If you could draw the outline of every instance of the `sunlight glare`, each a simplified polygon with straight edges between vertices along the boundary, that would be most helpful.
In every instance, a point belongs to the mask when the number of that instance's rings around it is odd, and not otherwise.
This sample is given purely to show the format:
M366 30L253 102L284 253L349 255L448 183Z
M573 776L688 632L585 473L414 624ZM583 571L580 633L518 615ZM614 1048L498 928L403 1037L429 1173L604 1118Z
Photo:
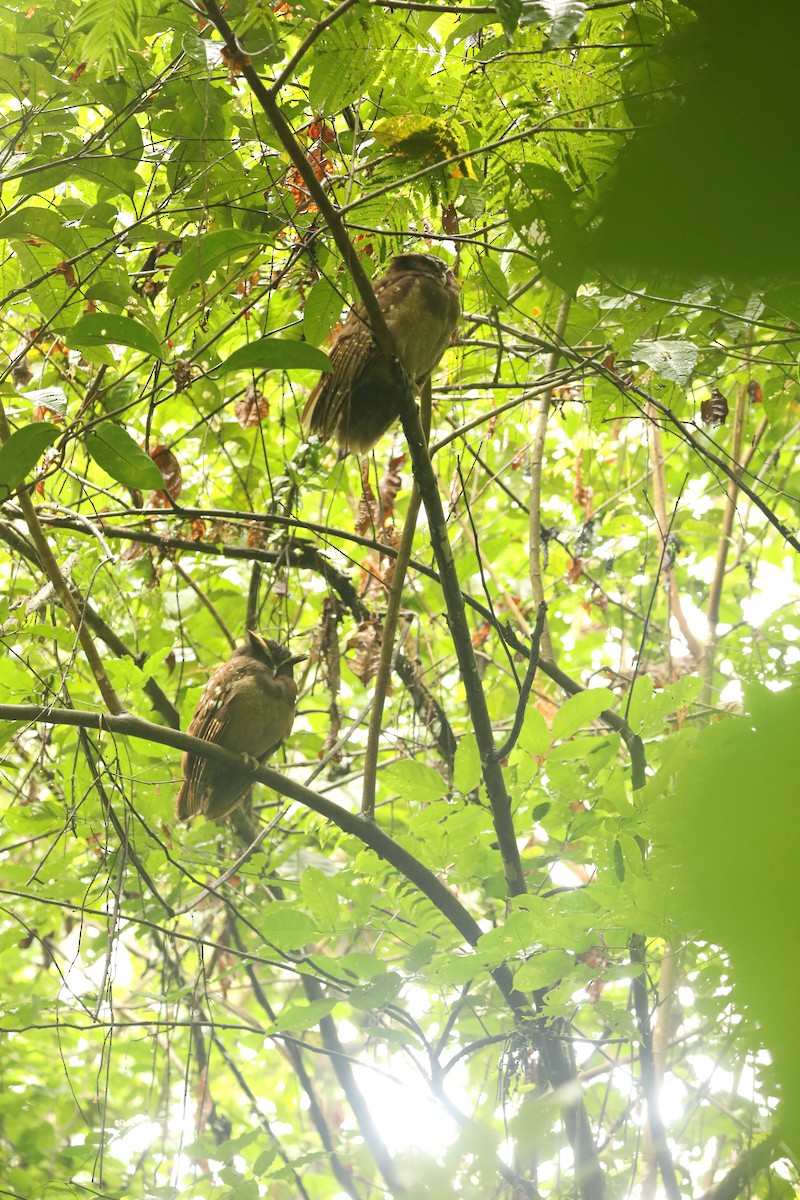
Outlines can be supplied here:
M395 1082L370 1070L355 1068L356 1075L368 1107L391 1154L398 1155L404 1150L412 1148L435 1157L451 1145L458 1135L458 1126L441 1105L434 1103L412 1078L411 1073L400 1060L392 1061L393 1074L400 1077L401 1082ZM408 1074L408 1084L402 1077Z

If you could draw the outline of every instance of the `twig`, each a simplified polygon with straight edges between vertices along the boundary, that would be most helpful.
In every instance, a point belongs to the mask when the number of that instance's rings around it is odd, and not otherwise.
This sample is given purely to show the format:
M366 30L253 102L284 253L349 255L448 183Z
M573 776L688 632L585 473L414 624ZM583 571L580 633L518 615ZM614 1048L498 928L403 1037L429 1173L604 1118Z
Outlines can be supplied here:
M32 542L42 567L54 590L76 634L104 702L111 713L118 714L125 711L109 678L87 626L84 613L79 609L68 584L64 578L43 531L27 489L21 485L17 491L20 506L26 521ZM0 441L5 443L11 434L4 406L0 400Z
M651 1041L653 1069L656 1094L660 1095L666 1071L668 1052L674 1030L677 1001L678 971L678 955L674 945L667 940L662 948L657 992L656 1007L653 1017ZM644 1149L645 1173L641 1183L642 1200L655 1200L657 1183L657 1162L652 1127L649 1122L645 1130Z
M545 603L542 562L541 525L542 475L544 464L545 439L548 419L552 403L553 391L552 387L541 397L534 433L531 462L529 506L529 569L533 598L538 608ZM561 351L557 348L563 340L569 316L571 301L568 293L563 293L558 311L554 332L556 347L548 356L545 363L545 373L550 376L556 371ZM541 640L542 649L545 657L551 661L555 658L549 630L545 624Z
M738 482L739 488L792 548L800 554L800 539L781 521L770 507L743 478L738 464L733 466L707 446L702 445L685 422L681 421L669 406L648 393L644 388L628 384L623 377L603 367L601 373L615 384L621 392L640 397L646 404L650 404L664 417L669 421L688 445L703 459L717 467L731 482Z
M546 605L543 601L538 608L535 626L532 634L530 654L524 679L521 687L513 725L508 737L501 747L495 750L498 761L507 757L513 749L520 735L524 721L528 701L539 662L540 645L545 622L547 609Z
M88 626L108 647L118 658L130 658L140 667L145 660L145 656L135 654L82 595L72 582L70 587L76 602L80 607ZM180 728L180 719L177 709L154 679L150 677L144 682L143 689L150 699L154 709L172 728ZM41 564L34 549L10 523L0 521L0 538L25 559L41 570ZM5 628L4 633L12 632ZM95 532L93 525L90 531Z
M640 1036L640 1068L654 1150L668 1200L680 1200L680 1193L673 1160L669 1148L659 1104L658 1084L652 1050L647 979L645 971L646 963L645 940L642 935L634 934L629 941L631 963L640 965L641 971L634 975L631 983L634 1009Z
M259 766L250 772L254 781L261 782L278 793L311 809L344 831L360 840L402 874L424 894L461 934L469 945L475 947L483 931L459 901L434 873L372 822L266 766ZM37 705L0 705L0 719L33 724L41 723L102 730L125 737L138 738L206 758L238 771L243 769L243 758L215 744L179 731L166 729L129 713L111 714L72 709L60 709ZM511 1008L518 1016L529 1019L533 1014L525 997L513 987L511 973L504 964L489 972Z
M227 558L274 563L286 556L281 552L203 542L157 534L149 530L135 530L104 525L106 536L183 550L189 553L215 554ZM341 573L313 546L295 543L292 552L292 565L318 571L359 620L367 619L369 613L347 577ZM633 787L643 786L645 765L642 743L623 717L611 710L604 710L598 718L620 734L631 752L633 777L643 780ZM396 557L396 549L344 530L283 517L272 516L262 520L321 532L326 536L352 542ZM492 626L510 648L527 658L530 648L506 625L499 624L488 608L469 594L462 593L462 600ZM455 741L445 714L434 697L425 692L414 700L418 711L433 710L436 720L442 724L442 734L439 739L442 752L450 762L455 751ZM539 664L540 670L569 695L575 695L587 689L555 663L542 659ZM182 512L192 516L218 516L259 521L258 515L215 510L190 509ZM401 655L397 663L398 674L414 695L415 677L414 666ZM435 570L420 561L412 560L413 570L438 583L439 577ZM69 528L83 534L83 528L62 518L46 522L54 527ZM416 679L416 687L422 688L420 681Z
M709 591L706 616L707 622L704 700L709 701L713 680L714 660L722 590L734 521L741 476L746 471L757 445L767 426L767 418L763 416L752 443L743 456L742 446L748 394L745 386L741 385L738 391L734 422L731 455L735 465L737 477L730 480L727 492L727 499L718 546L714 574ZM752 330L748 328L748 334L752 337Z
M353 1200L361 1200L360 1195L344 1164L339 1159L331 1132L304 1061L300 1048L293 1040L286 1039L284 1043L287 1056L307 1097L310 1116L322 1143L329 1155L332 1170L346 1194ZM247 962L245 967L255 999L267 1015L273 1025L277 1023L277 1016L269 1002L256 972L254 963ZM240 951L245 951L244 943L236 923L232 923L233 938Z
M684 480L674 506L668 525L662 535L660 556L658 566L642 628L636 660L636 666L631 685L627 694L625 706L625 718L627 721L634 697L637 678L642 674L642 665L649 632L652 612L654 606L658 588L658 584L668 556L672 526L676 518L687 476Z
M330 14L315 25L276 77L270 89L273 94L277 95L281 88L292 76L294 71L312 45L322 33L337 21L360 0L343 0Z
M394 568L383 625L381 648L372 701L365 754L361 809L364 816L374 819L378 755L383 714L391 676L392 665L396 655L394 646L406 575L410 561L420 506L420 492L415 480L413 485ZM430 379L422 391L423 426L428 437L430 433L431 399Z
M677 510L673 511L672 517L668 520L666 512L666 485L664 452L660 428L654 417L653 409L648 409L649 428L652 463L653 503L661 546L661 552L670 606L697 668L702 669L705 657L703 645L693 632L684 613L674 569L670 561L668 541Z
M745 1151L722 1180L704 1193L698 1200L736 1200L745 1190L758 1173L770 1166L772 1162L781 1157L790 1157L789 1149L784 1153L781 1149L783 1138L783 1130L779 1128L761 1142L752 1148Z
M407 1191L399 1180L393 1159L379 1131L363 1093L359 1086L349 1057L344 1053L335 1023L328 1013L320 1018L319 1029L323 1045L328 1053L333 1070L356 1120L360 1131L381 1174L389 1191L396 1197L404 1196ZM304 991L310 1003L324 999L323 990L315 977L303 974L301 978Z

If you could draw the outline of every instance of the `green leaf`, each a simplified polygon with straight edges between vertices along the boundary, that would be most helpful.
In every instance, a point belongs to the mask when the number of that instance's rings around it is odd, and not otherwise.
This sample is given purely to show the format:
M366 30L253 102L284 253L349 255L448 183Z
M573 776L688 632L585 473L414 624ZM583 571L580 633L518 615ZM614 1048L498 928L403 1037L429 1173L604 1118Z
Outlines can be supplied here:
M406 958L404 965L405 972L414 973L419 971L430 963L439 945L437 939L428 936L423 938L412 947Z
M140 42L141 0L89 0L79 10L73 26L74 30L86 30L80 50L81 56L94 64L99 76L108 72L116 75L123 63L127 61L129 53Z
M314 345L318 344L335 324L342 310L343 302L341 295L327 278L322 277L313 285L306 298L303 316L303 331L306 341Z
M161 472L151 457L145 453L123 427L109 421L104 421L86 435L85 441L86 449L93 461L115 480L130 488L163 490L164 482Z
M530 754L539 755L545 755L549 750L552 740L551 732L541 711L531 703L526 709L518 745Z
M379 957L360 952L352 952L338 957L338 961L342 970L360 980L368 981L378 974L384 974L387 969L386 964Z
M569 698L555 715L552 726L553 739L564 739L570 737L580 729L593 723L604 710L613 708L615 701L613 693L607 688L590 689Z
M496 6L504 31L510 39L516 30L523 12L523 5L522 0L497 0Z
M489 291L489 302L496 307L504 308L508 302L509 287L507 279L496 258L487 255L480 259L480 269Z
M275 901L264 909L259 920L259 926L265 938L283 950L296 950L314 939L318 933L317 926L307 914L299 910L288 901Z
M569 974L575 965L574 957L564 950L550 949L532 955L515 974L515 985L527 991L552 986Z
M388 972L383 975L377 976L366 985L358 985L351 990L349 998L353 1007L360 1010L369 1011L382 1008L396 999L402 989L404 982L403 978L395 972Z
M534 920L528 911L514 911L509 914L504 923L498 925L482 934L479 940L476 953L481 962L490 967L496 966L506 959L528 952L534 939Z
M359 5L358 14L348 13L327 31L316 47L308 88L308 98L312 111L321 113L338 111L361 95L381 71L382 49L380 42L380 25L368 8Z
M399 116L384 119L374 128L373 133L377 141L399 157L426 165L453 157L463 152L467 148L459 136L460 130L456 123L414 113L404 113ZM468 158L452 168L455 174L471 175L472 170Z
M238 257L263 245L265 240L259 236L233 228L214 232L199 238L185 240L180 259L170 274L166 290L171 297L182 296L195 281L206 281L221 263Z
M84 315L70 328L63 331L69 345L76 348L106 346L110 343L124 345L160 359L164 357L160 343L150 329L132 318L110 314L93 313Z
M676 339L668 340L638 341L631 348L631 357L644 362L660 377L684 386L688 383L698 360L698 349L693 343Z
M307 1004L295 1004L290 1006L282 1011L276 1025L276 1029L286 1032L297 1032L309 1030L317 1026L321 1018L329 1015L338 1002L337 998L323 998Z
M84 248L85 243L74 228L67 228L63 219L55 211L33 205L27 205L5 216L0 222L0 239L39 239L49 243L67 256L72 256Z
M581 0L536 0L536 2L526 2L523 6L524 10L520 22L523 27L533 24L546 23L550 24L546 47L552 48L561 44L569 39L581 24L586 14L587 5Z
M316 867L307 867L302 876L301 890L304 901L313 915L319 922L321 929L336 929L340 919L339 897L334 884L330 878Z
M400 794L403 798L428 803L436 801L447 793L447 785L440 773L433 768L417 761L408 759L401 762L393 763L381 770L380 779L386 787Z
M673 685L669 685L659 690L654 689L653 682L649 676L640 676L636 678L629 699L628 721L633 729L644 736L648 737L661 731L669 716L692 701L702 690L703 682L700 677L687 675Z
M0 750L23 726L24 722L10 721L0 721Z
M0 501L5 500L23 481L36 464L42 453L55 441L59 434L58 427L48 422L38 422L23 427L13 432L0 449Z
M239 370L299 370L330 371L331 365L328 356L315 346L296 340L264 337L237 350L215 368L215 373L221 374Z
M482 771L479 752L476 739L474 734L468 733L459 740L455 755L453 781L455 789L463 793L469 793L479 785L482 775Z

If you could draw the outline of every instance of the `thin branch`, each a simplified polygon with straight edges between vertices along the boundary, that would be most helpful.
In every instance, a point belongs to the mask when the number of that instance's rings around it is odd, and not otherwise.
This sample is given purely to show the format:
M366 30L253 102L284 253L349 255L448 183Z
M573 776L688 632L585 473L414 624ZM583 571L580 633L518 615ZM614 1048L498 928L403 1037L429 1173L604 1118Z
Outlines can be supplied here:
M70 582L70 589L86 620L88 626L118 658L129 658L141 667L146 660L146 655L134 653L78 590L74 583ZM172 728L180 728L180 719L176 707L153 678L149 677L142 686L155 710ZM0 520L0 538L4 541L22 557L33 564L39 570L43 569L34 549L10 523ZM9 635L13 632L7 622L2 632Z
M529 570L533 599L539 609L545 602L543 575L543 559L541 531L542 478L547 424L554 392L551 386L541 398L535 426L530 471L529 518ZM563 342L569 316L571 300L567 293L563 293L558 311L554 332L556 347L548 356L545 366L546 375L555 373L561 353L559 347ZM545 623L541 641L544 657L551 661L555 658L549 631Z
M738 466L733 466L707 446L702 445L686 423L680 420L670 407L652 395L643 388L628 384L623 377L603 367L602 373L615 384L621 392L638 396L647 404L651 404L656 410L670 422L684 440L699 456L715 466L732 482L737 481L739 488L792 548L800 554L800 540L777 516L773 510L740 476Z
M659 1103L659 1092L652 1047L646 967L645 938L635 933L630 939L629 944L631 962L640 966L641 970L634 975L631 982L634 1009L640 1036L640 1069L654 1151L668 1200L681 1200L673 1159L669 1149Z
M678 1011L677 990L679 980L677 951L673 944L666 940L662 948L655 1010L653 1017L651 1040L652 1061L656 1094L660 1095L666 1073L668 1052L676 1024L680 1024L681 1018ZM656 1193L658 1166L654 1143L652 1126L648 1123L646 1127L644 1149L645 1173L641 1183L642 1200L655 1200Z
M230 1054L223 1039L218 1036L216 1022L207 1018L202 1018L212 1030L211 1038L217 1050L245 1096L249 1102L253 1118L273 1141L280 1156L292 1175L300 1200L311 1200L302 1179L268 1119L262 1111L262 1105L250 1087L234 1056ZM354 1200L363 1200L331 1145L326 1145L332 1171L345 1192ZM309 1097L309 1110L314 1118L313 1106ZM194 1022L192 1030L198 1032L198 1023ZM325 1144L321 1134L320 1139Z
M39 521L35 508L25 487L20 485L17 491L20 506L26 521L32 542L44 571L66 615L76 634L101 695L109 711L116 714L124 712L124 708L109 678L87 626L84 613L78 607L68 584L64 578ZM6 443L11 434L4 406L0 400L0 441Z
M389 1191L395 1196L405 1196L406 1190L399 1179L393 1159L379 1131L363 1093L357 1082L353 1067L348 1056L344 1052L333 1018L328 1014L320 1017L319 1026L322 1043L329 1055L334 1072L357 1122L358 1126ZM324 993L317 979L304 974L301 980L306 995L310 1003L324 998Z
M285 551L268 551L252 548L200 542L158 534L148 530L134 530L103 525L103 532L109 539L122 538L194 553L214 554L227 558L273 563L286 560ZM359 598L349 579L343 575L313 546L294 542L290 551L297 566L317 570L359 620L367 619L370 613ZM182 511L193 516L217 516L245 520L275 522L288 526L316 530L331 538L338 538L374 549L387 556L396 557L397 549L346 531L283 517L262 518L255 514L214 510L191 509ZM432 712L434 721L442 724L440 746L449 762L455 752L455 741L443 710L433 696L425 690L411 661L400 655L397 662L398 674L414 695L414 686L423 690L415 704L419 713ZM643 780L634 787L643 787L645 764L642 742L623 717L611 710L604 710L598 718L620 734L631 752L633 776ZM510 648L527 659L530 649L508 625L501 624L486 606L465 592L461 599L493 628ZM553 662L542 658L538 668L569 695L575 695L587 689ZM47 519L48 526L68 528L85 535L87 531L81 524L64 518ZM417 572L438 583L440 578L435 570L416 560L412 560L411 567Z
M320 35L343 16L346 12L360 0L343 0L340 4L326 17L314 26L276 77L270 89L272 94L276 95L287 81L292 77L295 69L302 60L307 52Z
M546 605L542 602L537 611L536 623L532 634L530 653L525 676L521 687L513 726L506 741L495 752L499 761L507 757L513 749L520 735L524 721L528 701L539 662L540 646L547 610Z
M372 822L266 766L260 766L250 771L252 778L284 796L301 804L329 820L344 832L360 840L397 870L422 892L458 931L469 945L475 947L483 931L478 924L438 877ZM213 743L176 730L169 730L128 713L118 714L54 708L36 705L0 705L0 720L61 725L104 731L126 737L138 738L206 758L238 771L244 767L242 758ZM510 971L503 965L490 972L511 1009L520 1017L531 1019L532 1011L525 997L513 987Z
M374 819L378 755L383 714L391 676L392 663L395 656L395 641L406 576L412 552L420 506L420 493L415 479L412 489L394 568L383 625L380 656L376 674L365 753L361 810L364 816ZM431 396L430 379L423 389L424 426L429 437L430 431Z
M334 1141L310 1075L306 1068L300 1047L288 1038L284 1043L287 1056L307 1097L310 1116L322 1143L330 1157L331 1169L346 1193L353 1200L361 1200L360 1195L352 1179L337 1154ZM277 1024L277 1016L269 1002L257 974L253 963L247 962L245 967L255 999L267 1015L272 1024ZM232 930L234 939L241 951L245 951L244 943L237 925L233 923Z
M761 1142L752 1148L745 1151L721 1181L705 1192L698 1200L734 1200L748 1190L752 1181L759 1172L768 1168L773 1162L782 1157L791 1157L789 1150L782 1150L783 1130L779 1128Z
M652 463L653 503L661 546L661 552L670 606L697 668L702 669L705 657L703 645L693 632L685 615L668 544L671 529L675 519L676 510L668 520L666 509L666 484L665 461L660 428L650 410L649 428Z
M101 524L103 534L111 540L122 539L192 554L207 554L235 560L272 565L282 564L318 573L359 623L371 619L373 614L360 598L350 579L333 565L314 545L294 538L291 545L274 550L199 541L156 533L148 529L137 530ZM451 763L455 752L455 740L444 709L424 684L416 664L402 652L397 655L395 666L398 675L408 690L418 714L425 725L432 728L439 749L446 762ZM276 515L229 513L228 518L314 530L376 550L387 557L396 557L397 549L348 532ZM155 682L150 678L143 687L157 710L173 728L180 726L177 711ZM129 655L141 666L141 658L132 654L89 605L86 612L88 622L116 653ZM66 528L83 535L97 532L77 521L62 517L52 518L43 518L49 527ZM415 570L438 582L438 574L424 564L413 562ZM188 510L196 515L212 515L202 510ZM0 522L0 537L5 537L4 524Z

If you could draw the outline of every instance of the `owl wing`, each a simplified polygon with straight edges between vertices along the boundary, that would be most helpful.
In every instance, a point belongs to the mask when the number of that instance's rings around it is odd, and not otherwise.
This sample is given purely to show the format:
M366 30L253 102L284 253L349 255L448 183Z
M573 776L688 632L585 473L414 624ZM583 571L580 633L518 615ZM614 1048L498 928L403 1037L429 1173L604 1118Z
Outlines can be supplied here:
M222 703L223 681L221 677L230 664L223 664L209 678L187 732L191 735L216 744L224 745L225 732L230 723L233 707ZM210 760L186 750L182 758L183 782L176 801L176 812L179 820L183 820L204 810L204 797L215 788L218 766Z
M331 350L331 371L322 377L307 400L302 417L304 424L327 440L335 437L341 448L365 454L398 419L405 385L392 360L381 354L375 345L364 305L360 302L353 307ZM375 294L387 325L393 336L398 356L415 391L420 389L438 363L451 338L460 310L457 291L445 285L441 273L426 271L426 259L411 255L395 260L394 268L375 284Z
M210 677L188 729L190 734L223 747L235 753L248 754L263 762L278 748L290 731L294 717L297 689L293 678L275 677L270 669L245 658L237 660L235 686L229 686L232 663L223 664ZM201 811L211 819L224 816L237 804L253 784L246 770L238 771L187 751L182 760L184 780L176 801L177 816L181 821Z
M353 384L366 367L378 362L380 358L362 307L358 304L348 318L330 352L331 371L323 375L308 398L302 414L302 421L311 431L327 439L346 429L348 413Z

